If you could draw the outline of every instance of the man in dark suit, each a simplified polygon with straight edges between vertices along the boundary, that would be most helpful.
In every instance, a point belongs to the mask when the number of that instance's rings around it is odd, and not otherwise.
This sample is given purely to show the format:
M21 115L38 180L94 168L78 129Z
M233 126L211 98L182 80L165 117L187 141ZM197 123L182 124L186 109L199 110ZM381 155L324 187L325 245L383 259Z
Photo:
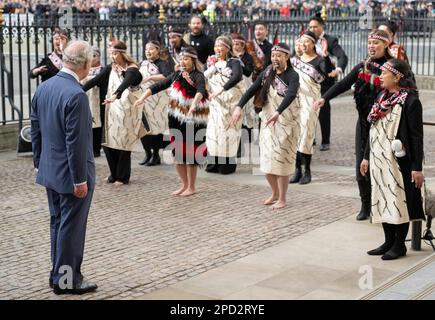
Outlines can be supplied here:
M257 44L264 54L265 58L264 59L264 68L271 64L271 50L273 46L267 39L268 33L268 27L266 23L264 22L256 22L254 32L256 44Z
M324 31L325 27L325 22L321 17L315 16L309 19L309 30L317 36L318 40L316 44L316 51L321 57L330 56L331 60L335 65L335 70L328 74L326 80L322 82L321 89L322 96L330 87L333 86L338 76L343 73L348 63L348 58L344 51L338 43L338 39L330 35L326 35ZM319 120L321 128L322 140L320 147L320 151L327 151L330 147L330 136L331 126L330 105L328 101L320 111L319 116Z
M81 294L95 290L98 286L85 280L81 273L81 266L83 257L87 219L95 184L95 167L92 144L92 119L90 111L88 98L78 82L86 77L90 68L92 56L92 49L85 41L75 41L65 48L63 58L64 65L58 74L44 82L38 87L32 101L31 120L31 130L34 164L37 174L36 182L46 188L50 214L51 256L52 266L49 282L55 294L69 293L74 294Z

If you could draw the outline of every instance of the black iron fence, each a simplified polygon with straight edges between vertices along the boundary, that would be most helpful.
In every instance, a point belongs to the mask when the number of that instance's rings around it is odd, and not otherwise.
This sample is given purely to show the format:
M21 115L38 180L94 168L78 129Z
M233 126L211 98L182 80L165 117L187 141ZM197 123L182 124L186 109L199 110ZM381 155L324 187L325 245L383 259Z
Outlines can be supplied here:
M17 115L22 114L24 119L28 119L32 95L39 83L39 79L31 79L28 72L47 54L52 51L52 31L61 21L42 22L30 21L30 16L18 17L5 16L7 23L0 27L0 56L4 62L0 64L0 86L1 92L0 121L2 125L19 120ZM160 23L157 16L152 19L139 19L133 20L127 15L112 16L110 20L91 19L87 20L86 17L74 17L70 31L71 38L89 41L94 46L99 47L102 53L102 63L107 64L110 60L107 48L110 35L126 42L130 54L139 62L143 59L145 44L149 39L159 39L162 43L167 44L167 33L170 26L187 29L187 20L176 17L168 17L164 23ZM398 42L404 45L414 72L418 75L435 76L435 43L434 38L435 18L422 17L409 19L401 18L401 31L398 37ZM359 17L329 17L326 32L339 38L339 42L349 57L349 66L346 71L366 57L367 51L367 36L372 25L382 18L376 18L368 23ZM293 17L289 19L278 18L264 19L269 25L269 38L271 42L277 30L279 40L293 46L295 38L299 35L302 25L307 26L308 17ZM221 18L212 23L207 24L205 30L212 37L227 33L247 33L249 20L237 18ZM16 106L16 110L11 106Z

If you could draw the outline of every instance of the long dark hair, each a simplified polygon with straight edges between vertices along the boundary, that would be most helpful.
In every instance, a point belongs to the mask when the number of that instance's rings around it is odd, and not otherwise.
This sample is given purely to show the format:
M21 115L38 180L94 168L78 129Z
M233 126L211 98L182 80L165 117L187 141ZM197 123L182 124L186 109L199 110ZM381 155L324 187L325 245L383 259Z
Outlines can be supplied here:
M270 87L275 79L276 75L276 71L277 70L273 69L272 65L269 65L264 72L265 72L265 75L263 81L262 86L259 93L258 100L263 105L267 102L267 98L269 91ZM276 45L286 50L290 51L290 47L287 44L283 43L279 43ZM289 58L287 61L287 66L286 70L292 68Z
M418 92L417 87L415 80L414 75L408 63L399 59L391 59L386 62L390 65L395 69L400 72L404 75L399 81L399 86L402 88L416 92Z
M378 29L381 26L385 26L393 35L394 36L395 36L399 28L396 22L395 22L391 20L387 20L379 24Z

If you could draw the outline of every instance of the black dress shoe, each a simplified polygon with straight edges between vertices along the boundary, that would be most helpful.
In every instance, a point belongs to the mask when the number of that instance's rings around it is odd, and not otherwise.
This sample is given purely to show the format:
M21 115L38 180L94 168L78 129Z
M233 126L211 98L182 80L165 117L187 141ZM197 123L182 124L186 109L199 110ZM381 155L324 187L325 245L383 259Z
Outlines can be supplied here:
M205 171L209 173L218 173L219 171L219 166L216 164L208 164L206 167Z
M387 244L385 243L383 244L377 248L369 251L366 253L369 255L383 255L385 254L391 249L392 245L393 244Z
M383 260L394 260L399 258L400 257L405 256L407 251L406 246L404 246L404 247L398 250L391 249L387 252L380 258Z
M71 289L61 289L58 285L54 285L53 288L53 292L58 295L65 294L75 294L79 295L95 291L98 287L96 284L89 282L85 280L82 280L81 282L76 285Z
M319 148L320 151L326 151L330 149L330 144L321 144Z
M53 289L53 280L51 279L49 279L49 287Z

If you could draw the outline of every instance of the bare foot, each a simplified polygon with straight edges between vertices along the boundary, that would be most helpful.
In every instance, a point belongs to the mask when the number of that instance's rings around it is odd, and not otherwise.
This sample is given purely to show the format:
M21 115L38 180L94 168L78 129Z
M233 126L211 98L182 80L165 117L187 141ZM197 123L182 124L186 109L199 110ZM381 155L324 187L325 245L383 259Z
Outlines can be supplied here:
M271 207L273 211L274 210L280 209L286 206L286 202L284 201L279 201L277 202Z
M263 204L266 205L270 205L274 203L274 202L278 200L278 197L273 195L270 196L270 197L263 201Z
M184 196L190 196L194 194L195 194L196 190L195 192L195 189L187 188L189 189L187 189L179 195Z
M126 185L122 182L120 181L116 181L112 184L115 186L117 186L115 187Z
M173 195L179 195L184 192L187 188L188 187L183 187L185 186L181 187L182 188L178 189L171 194Z

